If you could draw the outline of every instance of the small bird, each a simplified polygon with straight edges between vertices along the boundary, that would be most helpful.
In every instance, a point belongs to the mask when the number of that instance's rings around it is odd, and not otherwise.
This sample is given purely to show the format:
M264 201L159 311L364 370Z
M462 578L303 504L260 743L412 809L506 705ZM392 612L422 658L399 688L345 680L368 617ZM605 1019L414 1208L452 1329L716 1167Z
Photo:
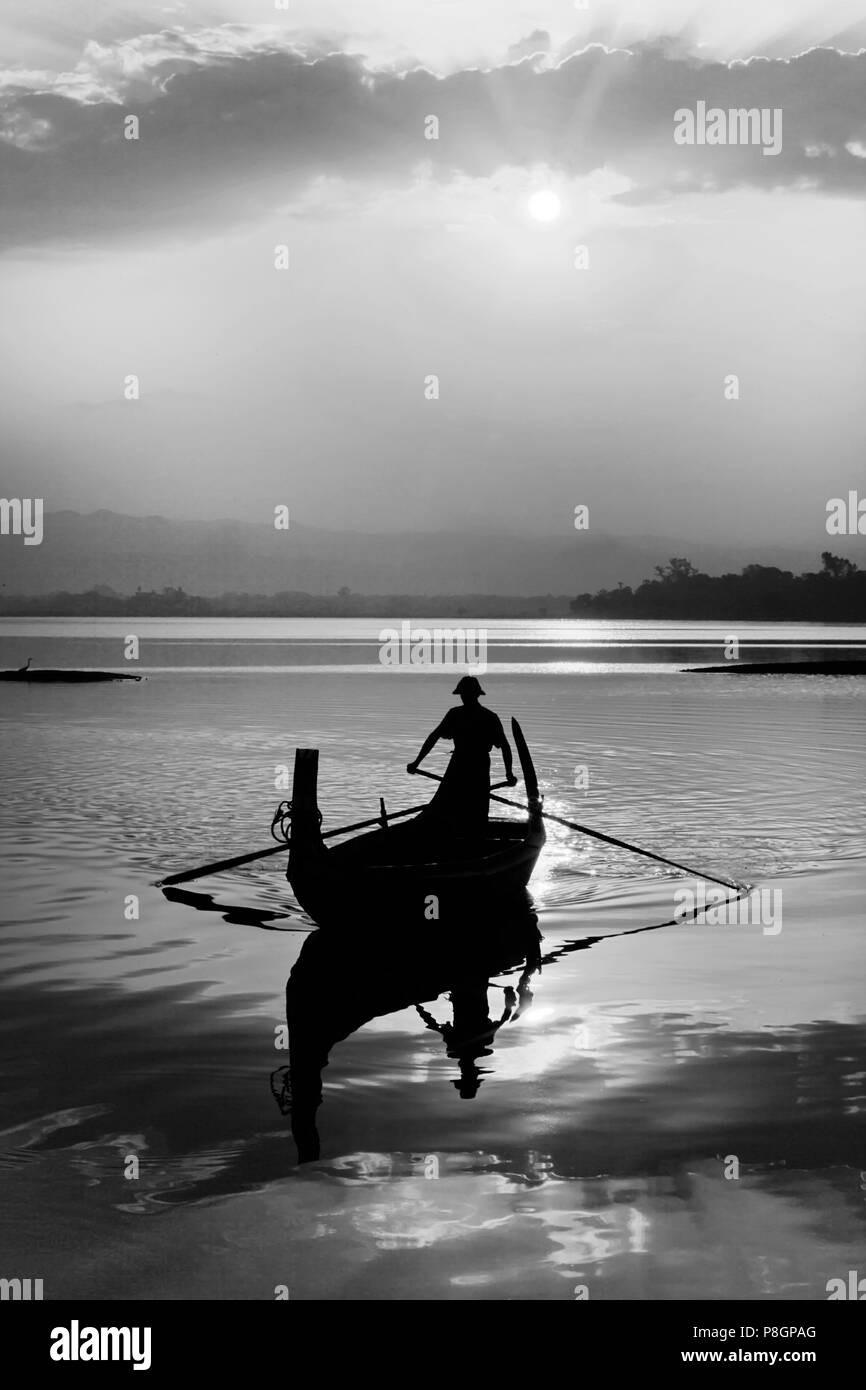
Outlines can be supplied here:
M23 667L19 668L19 674L25 674L28 670L30 666L32 661L32 657L28 657L27 662Z

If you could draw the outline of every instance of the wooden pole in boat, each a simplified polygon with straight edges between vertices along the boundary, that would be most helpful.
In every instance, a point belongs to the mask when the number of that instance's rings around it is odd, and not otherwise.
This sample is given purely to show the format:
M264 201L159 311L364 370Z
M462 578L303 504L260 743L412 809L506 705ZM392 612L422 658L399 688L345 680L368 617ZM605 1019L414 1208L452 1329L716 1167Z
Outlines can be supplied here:
M632 844L541 809L540 813L544 819L551 820L565 827L612 845L651 859L678 870L691 876L741 891L744 886L728 878L720 878L684 865L665 857ZM499 803L518 809L529 812L530 808L526 805L499 796L491 795L491 799ZM439 775L418 768L415 775L420 775L439 781L443 780Z

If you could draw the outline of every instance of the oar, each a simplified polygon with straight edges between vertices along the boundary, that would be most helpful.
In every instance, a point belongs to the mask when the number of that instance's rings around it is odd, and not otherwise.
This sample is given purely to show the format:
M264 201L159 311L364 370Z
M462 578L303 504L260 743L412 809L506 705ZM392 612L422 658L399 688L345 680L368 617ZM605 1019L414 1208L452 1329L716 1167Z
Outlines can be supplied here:
M206 864L190 870L178 872L157 882L155 886L160 888L175 885L208 875L238 867L286 850L291 842L287 840L270 846L265 849ZM326 833L321 838L325 840L344 834L381 824L381 815L363 821L337 828ZM416 814L425 809L426 803L394 813L387 813L387 821Z
M591 828L542 810L541 814L546 820L550 820L570 829L677 869L691 876L741 891L744 886L730 879L715 877L702 870L697 870L632 844L597 831ZM531 810L528 806L497 796L492 796L492 800L511 807L525 811ZM417 774L439 781L443 780L439 775L417 768Z
M205 876L229 870L259 860L287 849L291 841L285 840L270 846L265 849L202 865L193 869L179 872L158 881L155 886L160 888L177 885ZM382 824L382 813L378 816L331 830L322 836L323 840ZM386 813L385 820L390 821L419 813L426 809L426 803L392 813ZM492 789L507 786L506 781L494 785ZM428 772L421 775L436 776Z

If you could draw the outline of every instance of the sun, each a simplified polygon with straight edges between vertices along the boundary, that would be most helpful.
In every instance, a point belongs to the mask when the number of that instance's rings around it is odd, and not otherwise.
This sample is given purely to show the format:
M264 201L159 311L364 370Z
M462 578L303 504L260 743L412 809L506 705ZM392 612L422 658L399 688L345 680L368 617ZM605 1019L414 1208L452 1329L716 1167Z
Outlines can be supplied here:
M529 198L528 205L529 214L534 220L545 223L553 221L559 216L561 209L561 203L559 197L550 190L543 190L535 193Z

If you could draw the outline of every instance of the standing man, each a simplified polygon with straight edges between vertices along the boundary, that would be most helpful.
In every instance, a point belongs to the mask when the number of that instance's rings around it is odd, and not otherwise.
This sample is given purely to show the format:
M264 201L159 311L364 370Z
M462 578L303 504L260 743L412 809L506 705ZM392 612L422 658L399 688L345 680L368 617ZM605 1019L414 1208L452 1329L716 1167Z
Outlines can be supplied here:
M453 740L454 750L439 788L423 814L443 822L443 827L458 833L478 833L486 827L489 812L490 750L495 746L502 751L507 783L510 787L518 784L513 772L512 752L499 717L492 711L480 705L479 701L484 692L477 678L468 674L460 679L453 693L460 695L462 706L451 708L441 723L426 739L415 761L406 765L409 774L415 774L420 764L440 739Z

